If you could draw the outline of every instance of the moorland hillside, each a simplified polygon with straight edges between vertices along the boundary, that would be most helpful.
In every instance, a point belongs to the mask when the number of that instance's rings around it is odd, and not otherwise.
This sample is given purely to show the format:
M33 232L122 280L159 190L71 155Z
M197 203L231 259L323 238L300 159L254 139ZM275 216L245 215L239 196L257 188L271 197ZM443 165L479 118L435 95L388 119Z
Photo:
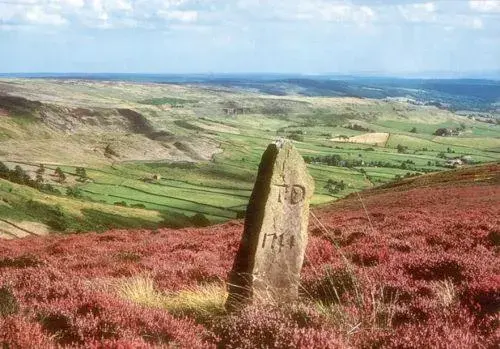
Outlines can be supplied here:
M500 231L500 165L485 165L406 179L393 185L361 192L324 207L313 210L309 230L310 239L301 280L301 297L298 303L285 306L252 307L239 314L226 314L224 308L226 293L224 283L229 272L243 231L243 221L235 221L206 228L140 230L121 230L65 236L33 237L2 242L0 253L0 344L14 348L90 347L95 348L143 348L158 347L203 348L215 347L250 348L258 347L275 348L496 348L498 341L498 312L500 308L498 251Z

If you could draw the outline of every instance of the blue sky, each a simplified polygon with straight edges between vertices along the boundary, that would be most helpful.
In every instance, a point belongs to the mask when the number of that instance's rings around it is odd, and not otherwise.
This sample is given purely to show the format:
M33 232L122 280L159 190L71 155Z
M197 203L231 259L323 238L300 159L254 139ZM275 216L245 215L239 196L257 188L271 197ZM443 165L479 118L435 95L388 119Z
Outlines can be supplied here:
M367 73L402 75L427 72L480 72L500 71L500 0L467 1L367 0L336 1L332 0L0 0L0 72L127 72L160 73L255 72L300 73L314 74L323 73L358 74Z

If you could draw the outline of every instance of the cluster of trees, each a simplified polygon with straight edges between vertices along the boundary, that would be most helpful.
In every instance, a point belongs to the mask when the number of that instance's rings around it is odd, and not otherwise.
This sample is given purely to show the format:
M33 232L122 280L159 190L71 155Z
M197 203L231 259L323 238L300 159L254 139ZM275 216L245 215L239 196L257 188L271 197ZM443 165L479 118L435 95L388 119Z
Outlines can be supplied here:
M301 142L304 141L304 137L302 136L306 133L304 131L300 130L290 130L292 131L288 131L287 138L289 138L289 139Z
M45 172L45 168L42 164L36 172L36 179L32 179L20 165L16 165L14 169L10 169L2 162L0 162L0 178L2 178L18 184L26 185L31 187L45 192L56 193L60 194L60 191L56 189L50 184L44 182L43 175ZM64 173L58 168L64 177L65 179Z
M297 130L293 130L287 131L285 126L277 130L276 133L278 135L285 133L287 138L293 140L302 142L304 139L303 134L304 136L305 132L299 129Z
M463 131L466 129L466 125L464 123L460 123L460 126L455 128L438 128L433 134L437 136L451 136L458 135Z
M374 132L374 131L370 129L357 124L350 124L344 127L346 128L358 131L365 132Z
M395 163L379 161L372 161L366 162L360 159L343 159L340 155L336 154L321 156L304 156L305 163L310 163L323 164L329 166L345 167L350 168L362 166L369 167L383 167L388 168L411 169L415 169L415 162L409 159L404 161L400 163Z
M72 187L68 187L66 190L66 194L67 196L71 196L76 198L80 198L84 195L83 194L80 188L76 186Z
M399 154L400 153L406 153L408 149L408 147L406 146L404 146L400 144L398 144L396 148Z
M52 185L44 180L47 170L43 164L40 164L38 169L35 172L35 179L32 179L30 176L21 166L17 165L12 170L2 162L0 162L0 178L2 178L18 184L26 185L41 191L53 194L61 194L61 192ZM56 181L63 184L67 179L66 175L60 167L57 167L53 173ZM82 196L81 189L77 187L69 187L66 191L67 196L80 197ZM76 169L77 181L85 181L88 177L85 168L80 167Z
M331 155L319 156L313 157L315 156L304 156L304 159L306 163L319 163L324 164L330 166L346 166L346 160L343 160L341 156L337 154L333 154Z
M347 167L361 166L364 161L356 159L354 160L347 159L343 159L340 155L336 154L320 156L304 156L305 163L310 163L323 164L328 166Z
M415 167L415 162L409 159L402 162L399 167L402 169L414 169Z
M65 174L60 167L57 167L54 171L54 176L56 177L56 181L60 183L64 183L66 180L66 176ZM46 170L43 164L40 164L40 165L37 171L36 170L36 175L37 181L43 182L44 181L43 176L45 174Z
M415 162L409 159L408 159L404 161L398 164L398 163L385 162L381 161L372 161L365 163L366 168L367 167L383 167L387 168L408 169L415 169Z
M362 131L364 132L368 131L368 129L360 125L356 124L349 124L343 127L349 129L350 129L358 131Z
M324 187L326 189L327 189L330 194L337 194L342 191L345 190L346 186L343 180L337 181L330 179L329 179Z
M78 176L77 180L81 182L84 182L87 178L88 180L87 172L86 174L86 169L82 167L78 167L80 168L76 168L76 175Z

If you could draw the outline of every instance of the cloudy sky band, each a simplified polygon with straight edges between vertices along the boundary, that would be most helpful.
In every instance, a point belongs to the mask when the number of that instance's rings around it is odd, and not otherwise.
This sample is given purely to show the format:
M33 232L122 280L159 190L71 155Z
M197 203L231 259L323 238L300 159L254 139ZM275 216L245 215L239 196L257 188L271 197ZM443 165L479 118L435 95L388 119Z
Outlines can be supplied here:
M409 71L436 70L462 71L500 70L500 0L449 0L435 1L403 0L355 0L349 1L319 0L78 0L0 0L0 47L12 54L0 56L0 71L46 71L70 69L84 71L115 69L158 72L190 71L197 72L234 70L239 71L315 72L390 71L401 73ZM156 52L156 57L140 56L139 52ZM71 49L80 56L71 57Z

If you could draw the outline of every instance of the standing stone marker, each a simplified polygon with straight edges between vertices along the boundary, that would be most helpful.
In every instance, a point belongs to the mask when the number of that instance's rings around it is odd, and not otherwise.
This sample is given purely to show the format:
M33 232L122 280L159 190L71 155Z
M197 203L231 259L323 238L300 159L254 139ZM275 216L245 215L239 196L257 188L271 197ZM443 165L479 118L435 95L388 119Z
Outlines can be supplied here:
M257 178L247 209L243 236L239 248L229 279L229 296L225 306L229 310L234 310L248 303L259 301L287 302L295 300L298 296L298 290L306 246L309 211L309 201L314 191L314 183L312 177L308 174L305 161L289 141L281 140L269 145L262 157Z

